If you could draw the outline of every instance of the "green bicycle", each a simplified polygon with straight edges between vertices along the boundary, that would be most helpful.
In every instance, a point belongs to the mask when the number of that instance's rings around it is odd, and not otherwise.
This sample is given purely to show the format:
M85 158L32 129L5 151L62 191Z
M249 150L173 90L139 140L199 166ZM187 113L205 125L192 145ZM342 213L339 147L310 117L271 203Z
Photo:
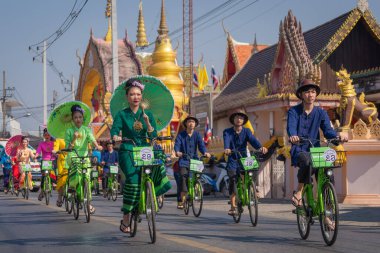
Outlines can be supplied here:
M155 219L158 208L153 180L151 179L152 170L159 168L165 162L161 159L157 158L158 154L163 151L160 149L152 149L156 142L157 141L170 140L173 138L169 136L167 137L146 138L151 140L151 146L143 147L137 147L133 140L129 139L123 138L122 142L131 142L135 145L129 152L130 155L135 167L139 168L141 172L140 193L140 198L139 205L131 212L130 219L130 236L133 237L137 234L137 224L141 222L140 214L145 214L148 222L148 226L151 243L155 243L156 239L156 226Z
M189 173L187 177L188 192L184 202L184 212L187 216L189 213L190 205L192 208L192 210L195 217L199 217L201 213L203 205L203 188L201 180L202 171L204 170L204 164L201 159L205 157L203 155L200 160L192 159L186 154L183 155L190 160L190 164Z
M68 170L68 188L67 190L68 194L67 198L71 204L71 208L75 219L77 220L79 216L79 209L83 208L85 216L86 222L88 223L90 222L91 210L90 211L91 206L90 203L92 198L91 191L91 182L89 173L92 168L89 162L90 156L79 156L79 155L76 149L63 149L60 151L67 152L73 152L77 155L71 158L72 166Z
M51 196L52 189L52 185L50 176L50 172L53 171L53 165L52 161L48 160L43 160L45 161L42 161L41 171L44 175L44 181L41 186L42 188L43 194L45 198L46 205L49 205L49 201Z
M240 170L241 175L237 175L233 182L234 186L234 192L236 195L236 206L237 204L236 212L232 216L235 223L239 223L243 212L243 207L247 205L249 212L250 220L253 226L257 226L258 220L258 201L256 193L256 186L254 178L254 172L258 170L260 166L257 157L262 153L258 152L253 152L252 151L253 155L249 157L242 157L241 153L237 150L232 150L231 155L235 153L239 158L239 163L242 169L241 172Z
M309 143L311 147L310 152L312 164L312 169L316 170L317 188L316 198L314 198L313 189L313 184L311 183L304 185L304 189L302 195L302 206L296 208L298 230L302 239L306 240L309 235L311 225L314 224L314 217L319 217L320 226L323 238L326 244L329 246L333 245L337 237L339 225L339 207L336 192L333 183L333 169L341 167L345 157L345 151L336 151L330 147L330 144L337 144L341 141L338 139L332 139L325 142L318 140L313 140L302 138L300 138L300 143ZM326 147L314 147L314 143L327 143Z
M118 166L116 165L109 165L110 173L107 175L106 180L106 197L109 199L107 200L113 199L111 200L115 201L117 200L118 190Z
M21 193L24 199L28 200L29 198L30 187L32 184L29 179L29 175L27 174L31 173L32 169L31 165L30 164L20 163L22 169L25 174L24 185L22 189L21 188Z
M17 194L14 187L13 176L13 169L11 169L10 172L8 182L8 192L6 194L9 192L10 192L12 196L14 193L17 197L18 195L18 191Z

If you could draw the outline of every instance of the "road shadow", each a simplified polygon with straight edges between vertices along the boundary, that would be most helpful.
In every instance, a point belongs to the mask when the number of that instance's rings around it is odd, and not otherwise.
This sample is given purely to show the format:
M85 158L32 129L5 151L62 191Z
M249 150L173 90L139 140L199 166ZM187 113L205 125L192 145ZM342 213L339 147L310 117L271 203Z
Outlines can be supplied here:
M345 221L366 222L370 222L379 223L380 225L380 206L376 207L364 206L366 207L355 207L345 208L341 210L340 215L340 220Z

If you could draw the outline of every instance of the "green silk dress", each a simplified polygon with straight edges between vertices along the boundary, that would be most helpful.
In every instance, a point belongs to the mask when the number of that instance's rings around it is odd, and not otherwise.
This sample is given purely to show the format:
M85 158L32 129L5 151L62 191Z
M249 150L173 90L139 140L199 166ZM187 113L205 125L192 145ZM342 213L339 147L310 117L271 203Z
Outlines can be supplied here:
M145 137L157 137L156 123L151 112L147 110L144 111L148 117L151 124L154 129L154 131L150 133L147 132L147 127L143 119L143 113L141 108L135 113L129 108L119 111L115 116L111 131L111 137L119 135L121 130L123 138L131 139L135 142L136 146L150 146ZM140 187L141 177L140 168L133 166L132 156L131 151L134 145L131 141L127 143L122 143L119 150L119 161L120 167L126 178L123 190L123 205L121 210L126 214L130 213L134 208L138 206L140 198ZM165 193L172 187L166 175L166 170L164 166L161 166L161 168L153 171L151 176L154 182L155 191L157 196ZM142 130L138 131L133 128L135 121L140 121L142 124Z

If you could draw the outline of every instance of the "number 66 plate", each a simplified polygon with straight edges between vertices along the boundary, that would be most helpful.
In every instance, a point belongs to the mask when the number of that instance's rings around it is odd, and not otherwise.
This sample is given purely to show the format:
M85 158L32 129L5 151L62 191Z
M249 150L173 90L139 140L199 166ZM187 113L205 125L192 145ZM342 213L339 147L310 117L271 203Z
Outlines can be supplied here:
M153 147L133 147L133 159L136 167L137 166L142 166L153 165L154 157Z

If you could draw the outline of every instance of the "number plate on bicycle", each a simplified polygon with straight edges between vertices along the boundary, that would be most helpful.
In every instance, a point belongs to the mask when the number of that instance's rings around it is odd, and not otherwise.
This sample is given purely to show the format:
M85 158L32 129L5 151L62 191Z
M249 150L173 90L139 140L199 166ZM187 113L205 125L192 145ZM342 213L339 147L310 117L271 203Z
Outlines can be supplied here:
M53 161L42 161L42 170L51 170L53 169L52 162Z
M315 148L310 148L310 150L313 166L315 168L324 168L333 167L334 163L337 158L337 154L335 150L328 147L319 147Z
M202 172L204 170L204 166L203 161L192 159L190 161L190 170L196 172Z
M22 164L21 167L24 172L27 172L32 171L32 168L30 164Z
M242 165L245 171L246 170L257 170L259 168L259 164L258 162L254 156L252 156L250 157L241 158L240 160Z
M133 147L133 155L134 165L137 166L142 166L153 165L154 163L154 156L153 147Z
M97 171L91 171L91 177L94 178L98 178L99 174L99 172Z
M113 166L115 165L111 166L110 167L110 173L113 174L117 174L118 172L118 166Z

